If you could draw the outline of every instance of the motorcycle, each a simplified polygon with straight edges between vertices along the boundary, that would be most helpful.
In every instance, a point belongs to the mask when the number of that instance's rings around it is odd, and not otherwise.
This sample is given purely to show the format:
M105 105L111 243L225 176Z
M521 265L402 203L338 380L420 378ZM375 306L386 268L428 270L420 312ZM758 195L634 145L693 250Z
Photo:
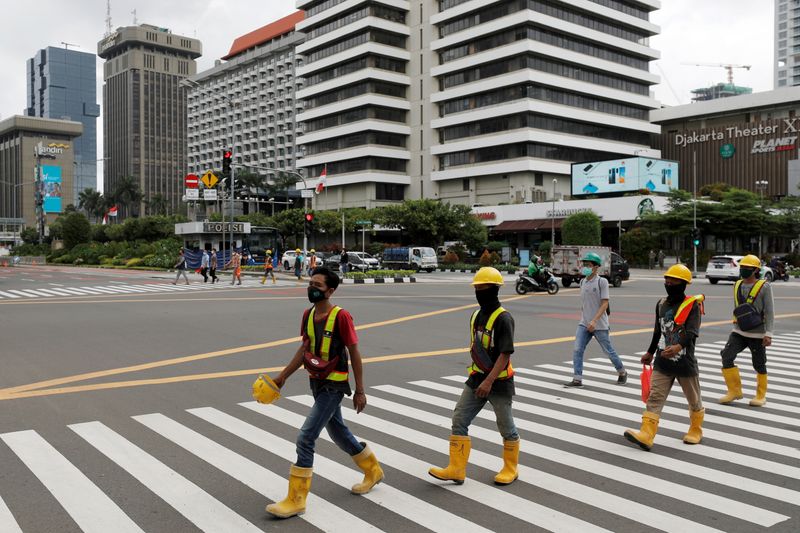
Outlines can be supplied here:
M523 295L529 292L546 292L551 295L555 295L559 290L559 286L557 280L550 271L549 269L544 269L540 275L541 279L548 281L544 284L541 283L526 273L521 273L515 285L515 289L518 294Z
M780 261L772 267L774 276L774 280L789 281L789 275L788 270L783 262Z

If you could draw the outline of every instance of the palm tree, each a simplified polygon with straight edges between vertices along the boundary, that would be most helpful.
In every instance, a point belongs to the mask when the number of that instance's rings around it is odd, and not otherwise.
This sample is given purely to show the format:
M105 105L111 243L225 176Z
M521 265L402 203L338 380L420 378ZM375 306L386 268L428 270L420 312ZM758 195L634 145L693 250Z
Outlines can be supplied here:
M103 201L103 195L98 190L87 188L79 193L79 207L86 212L87 218L91 219L93 215L97 216L98 207L102 207Z
M169 204L166 197L160 193L154 195L148 200L145 201L147 206L149 215L166 215Z
M122 212L125 217L132 215L136 215L139 209L135 209L142 200L143 196L138 183L132 176L127 176L119 179L115 187L111 196L117 205L122 207Z

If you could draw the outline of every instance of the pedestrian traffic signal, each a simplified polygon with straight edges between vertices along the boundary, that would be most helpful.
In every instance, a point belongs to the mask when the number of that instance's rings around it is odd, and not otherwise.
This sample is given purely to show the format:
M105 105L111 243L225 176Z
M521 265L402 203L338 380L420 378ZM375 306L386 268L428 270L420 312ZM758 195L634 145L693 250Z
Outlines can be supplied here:
M700 232L699 228L693 228L691 233L692 241L693 246L697 247L700 246L701 239L700 236Z
M232 150L225 150L223 154L222 167L222 174L226 176L230 175L231 168L232 154Z

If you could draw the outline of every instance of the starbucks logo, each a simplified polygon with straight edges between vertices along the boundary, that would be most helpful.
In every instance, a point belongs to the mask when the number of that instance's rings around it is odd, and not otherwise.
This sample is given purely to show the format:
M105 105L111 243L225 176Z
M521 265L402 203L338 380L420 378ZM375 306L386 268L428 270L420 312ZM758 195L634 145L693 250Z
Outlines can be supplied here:
M649 198L644 198L638 205L638 214L640 217L647 214L651 214L655 212L655 207L653 201Z

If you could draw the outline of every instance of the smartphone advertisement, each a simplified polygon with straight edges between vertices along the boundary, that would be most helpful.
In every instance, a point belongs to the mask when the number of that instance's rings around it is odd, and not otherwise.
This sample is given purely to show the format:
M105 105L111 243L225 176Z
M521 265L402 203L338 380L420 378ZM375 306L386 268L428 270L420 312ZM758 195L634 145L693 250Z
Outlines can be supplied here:
M678 162L659 159L635 157L627 159L571 164L571 195L577 197L581 196L633 192L646 189L654 193L667 193L671 190L679 188Z

